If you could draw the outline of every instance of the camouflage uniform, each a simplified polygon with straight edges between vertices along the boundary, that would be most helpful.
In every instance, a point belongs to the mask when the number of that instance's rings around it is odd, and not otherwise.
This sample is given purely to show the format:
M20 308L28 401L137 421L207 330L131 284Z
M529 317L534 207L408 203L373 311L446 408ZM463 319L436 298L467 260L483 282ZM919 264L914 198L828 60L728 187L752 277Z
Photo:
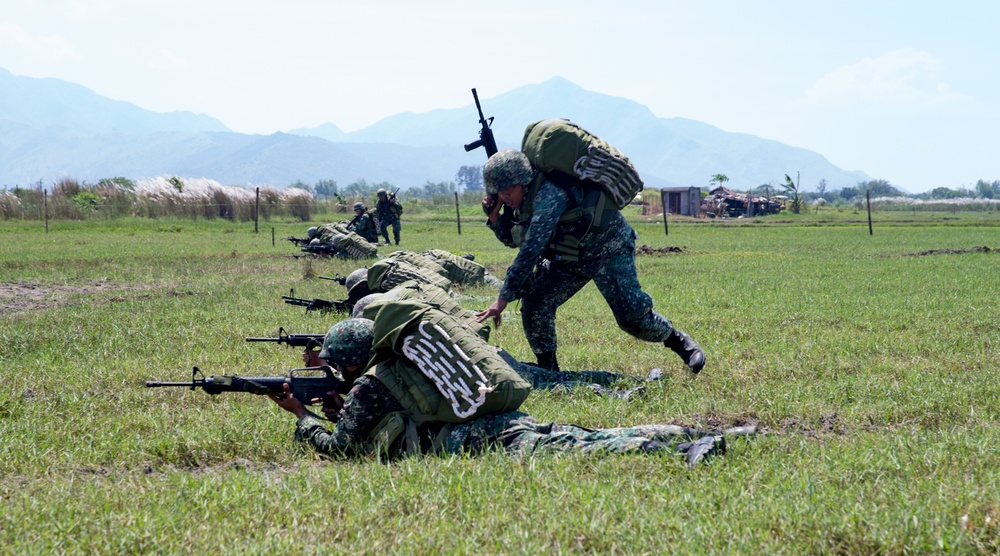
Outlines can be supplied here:
M362 237L367 241L374 244L378 244L378 234L374 220L371 214L366 209L358 218L355 223L346 228L353 231Z
M672 326L669 320L653 310L652 298L642 290L638 280L634 257L636 233L619 212L615 213L604 231L587 233L579 243L579 260L574 262L547 262L542 260L550 239L556 232L558 220L570 204L570 194L577 206L583 201L583 191L578 187L561 188L545 178L532 200L533 215L524 240L514 261L508 270L499 297L509 302L522 298L522 320L526 336L533 352L537 354L556 352L555 312L560 306L592 280L609 305L620 328L641 340L663 342L670 336ZM493 226L494 231L500 236L500 226Z
M376 218L378 222L379 233L385 240L386 244L389 244L388 228L391 225L395 242L398 246L400 238L400 206L398 200L394 199L389 199L387 195L380 195L376 204Z
M454 427L443 442L442 449L445 453L479 452L489 449L502 449L514 456L523 457L536 454L575 451L584 453L601 452L619 453L670 450L688 453L692 440L707 438L720 450L725 446L720 433L686 428L673 425L645 425L625 428L593 429L555 423L541 424L523 412L514 411L482 417ZM358 379L344 401L344 406L333 432L326 429L321 421L310 415L303 416L297 423L295 438L309 444L320 453L334 457L354 457L367 455L373 450L368 435L386 414L404 410L398 400L374 377L366 375ZM433 440L444 427L444 423L424 423L417 429L424 452L429 451ZM390 447L390 454L398 455L400 449L398 445Z

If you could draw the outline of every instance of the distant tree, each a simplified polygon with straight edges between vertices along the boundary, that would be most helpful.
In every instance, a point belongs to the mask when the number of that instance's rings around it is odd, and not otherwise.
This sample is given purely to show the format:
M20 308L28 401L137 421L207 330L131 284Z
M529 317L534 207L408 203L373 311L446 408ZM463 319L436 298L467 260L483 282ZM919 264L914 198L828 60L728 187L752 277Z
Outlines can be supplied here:
M328 180L320 180L315 183L314 188L317 197L327 198L336 197L339 193L336 181L330 179Z
M483 191L483 185L482 166L461 166L456 174L455 178L458 185L463 191Z
M824 198L826 194L827 188L827 180L824 178L820 179L817 185L816 191L819 197Z
M932 199L949 199L967 196L967 191L962 189L953 189L945 187L939 187L932 189L927 196Z
M411 198L426 199L430 199L434 197L447 196L453 195L456 191L456 184L453 182L433 182L427 181L424 185L411 187L407 191L407 196Z
M859 193L863 193L866 190L870 191L871 197L901 197L906 196L902 191L891 185L891 183L883 179L878 179L874 180L864 181L858 183Z
M788 207L791 212L797 214L801 211L802 199L799 189L799 183L792 180L788 174L785 174L785 183L781 185L785 192L789 194L790 197ZM797 172L797 179L799 178L799 174Z
M298 189L303 190L310 193L313 193L313 189L311 185L305 183L300 180L296 180L296 181L288 186L288 188Z
M981 179L977 181L976 188L976 195L981 198L990 199L1000 197L1000 181L987 182Z
M720 173L712 176L709 182L710 186L720 186L729 181L729 179L727 175Z
M365 179L361 178L341 189L340 194L345 196L362 197L374 197L376 192L379 188L383 188L389 191L395 191L396 187L387 182L383 182L376 184L369 184Z

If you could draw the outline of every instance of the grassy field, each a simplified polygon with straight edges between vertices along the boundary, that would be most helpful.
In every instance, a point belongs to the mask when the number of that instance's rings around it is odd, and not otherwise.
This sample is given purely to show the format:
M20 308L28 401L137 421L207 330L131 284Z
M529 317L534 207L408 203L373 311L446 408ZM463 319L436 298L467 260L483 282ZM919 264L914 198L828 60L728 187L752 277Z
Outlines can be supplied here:
M392 463L374 461L326 462L292 441L293 418L258 396L144 389L145 380L187 380L194 364L209 374L280 374L299 363L299 350L243 342L245 336L323 332L336 320L281 303L290 288L303 297L343 298L343 287L316 276L348 273L357 266L347 261L293 259L294 247L280 237L303 234L307 223L266 223L255 236L252 223L174 220L54 221L47 235L38 222L0 221L0 553L477 553L496 554L548 552L805 554L997 553L1000 549L1000 297L1000 214L989 213L878 213L871 237L863 212L835 210L726 222L677 220L664 237L662 220L633 217L641 245L684 247L681 253L638 256L640 279L660 310L706 347L709 365L696 379L664 347L638 342L620 331L596 290L590 285L559 311L560 361L566 369L601 369L641 376L658 366L665 377L629 403L584 392L535 392L523 408L538 419L601 427L667 422L706 428L755 423L763 432L754 440L731 442L728 454L690 471L676 456L559 456L517 462L497 453L476 457L418 457ZM457 236L452 214L410 216L403 224L403 248L470 252L501 276L515 253L496 243L472 207ZM514 303L492 339L522 359L531 359ZM475 288L459 300L471 309L486 308L495 292ZM941 252L986 245L994 251Z

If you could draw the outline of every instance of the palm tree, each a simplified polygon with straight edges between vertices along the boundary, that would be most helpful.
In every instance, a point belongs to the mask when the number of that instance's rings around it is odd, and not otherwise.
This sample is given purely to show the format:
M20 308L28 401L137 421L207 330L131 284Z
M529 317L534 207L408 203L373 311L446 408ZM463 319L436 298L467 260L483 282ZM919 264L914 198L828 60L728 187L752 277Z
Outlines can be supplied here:
M801 196L799 190L799 185L798 180L800 176L797 171L797 181L793 182L789 175L785 173L785 183L781 185L790 196L789 210L797 215L800 212L801 202Z

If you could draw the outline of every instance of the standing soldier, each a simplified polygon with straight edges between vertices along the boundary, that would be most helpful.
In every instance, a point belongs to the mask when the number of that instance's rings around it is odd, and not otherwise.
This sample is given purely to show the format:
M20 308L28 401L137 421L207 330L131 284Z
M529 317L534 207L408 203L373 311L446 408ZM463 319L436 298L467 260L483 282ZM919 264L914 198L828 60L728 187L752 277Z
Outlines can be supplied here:
M592 280L609 305L620 328L638 339L662 343L680 356L693 373L698 373L705 364L705 353L690 336L673 327L668 319L654 311L652 298L642 290L637 278L635 259L635 232L604 191L564 172L545 172L533 166L524 152L506 148L491 156L484 167L484 185L488 195L483 201L483 209L489 216L488 224L500 240L520 250L508 271L498 297L490 307L478 314L480 322L490 317L499 326L502 312L510 301L521 299L524 332L540 367L558 370L555 311ZM507 213L499 215L500 203L509 208Z
M394 194L390 197L386 189L381 188L377 190L378 200L376 204L376 218L378 222L379 234L384 238L387 245L390 244L388 232L388 226L392 226L395 243L398 246L400 238L400 216L403 210L402 206Z
M353 231L369 242L378 245L378 240L377 231L373 217L368 211L366 206L361 202L356 202L353 207L356 215L347 226L348 230Z

